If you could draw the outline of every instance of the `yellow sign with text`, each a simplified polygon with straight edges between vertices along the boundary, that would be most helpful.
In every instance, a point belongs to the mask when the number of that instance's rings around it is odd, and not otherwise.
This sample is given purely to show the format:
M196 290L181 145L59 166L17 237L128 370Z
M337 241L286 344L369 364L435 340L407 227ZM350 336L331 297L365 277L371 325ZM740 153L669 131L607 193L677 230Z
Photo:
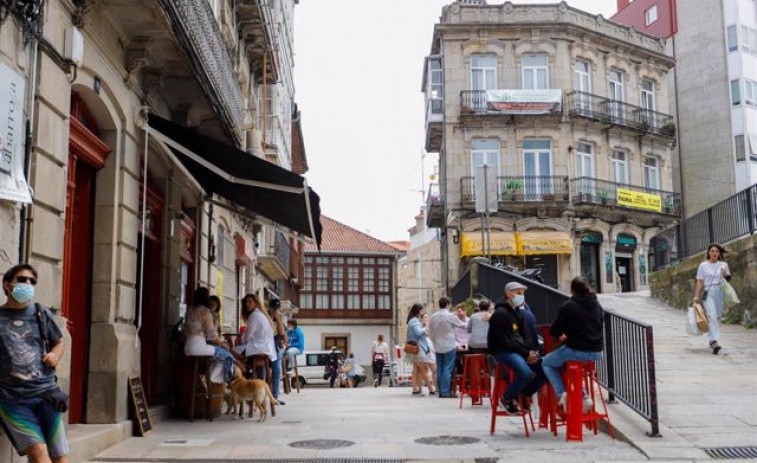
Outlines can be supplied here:
M621 206L658 212L662 212L662 199L660 195L651 194L638 192L626 189L618 188L617 191L617 204Z
M516 234L518 254L523 255L562 254L571 254L573 250L573 241L569 232L538 230L533 230Z
M517 250L515 234L511 232L491 232L487 243L487 238L485 233L483 237L485 241L482 242L482 235L480 231L477 232L469 232L461 234L461 257L480 256L485 255L489 245L491 248L490 255L515 255Z

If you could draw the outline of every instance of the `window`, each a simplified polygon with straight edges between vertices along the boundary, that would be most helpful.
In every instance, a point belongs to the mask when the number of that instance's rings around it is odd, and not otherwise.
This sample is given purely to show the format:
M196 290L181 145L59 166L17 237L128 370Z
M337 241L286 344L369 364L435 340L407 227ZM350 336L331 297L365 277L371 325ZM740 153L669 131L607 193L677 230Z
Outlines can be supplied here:
M497 89L496 78L496 55L471 55L471 90L492 90Z
M225 231L222 225L219 225L217 229L216 242L216 258L215 262L218 267L224 267L225 263L224 255L225 245Z
M312 286L313 266L306 264L304 268L304 280L302 290L305 291L312 291Z
M474 173L476 168L484 165L495 166L496 168L497 175L499 175L499 141L495 139L474 139L471 143L471 147L472 165L471 172Z
M428 96L431 106L431 114L443 114L443 76L441 66L441 60L437 58L438 59L429 59L428 64L429 91Z
M623 108L621 103L624 101L624 72L616 70L611 70L609 74L609 83L608 81L609 97L611 101L607 102L610 115L617 119L621 119L623 115Z
M329 307L329 298L328 294L316 294L315 297L315 309L328 309Z
M312 309L312 294L302 292L300 298L300 304L303 309Z
M589 93L591 92L591 83L590 66L587 61L580 60L576 60L574 71L575 77L574 85L574 89L578 91Z
M745 79L744 94L743 100L745 104L750 105L755 105L755 97L757 97L757 82L747 79Z
M344 288L344 283L343 279L344 275L343 273L344 271L343 267L332 267L332 271L331 290L332 292L339 293L343 292Z
M658 160L653 157L645 157L643 170L644 176L644 185L647 189L658 190L660 189L659 169L658 164Z
M657 21L658 17L657 5L655 5L645 11L645 24L648 26L656 21Z
M729 52L738 50L737 29L737 25L732 25L727 28L727 44Z
M753 53L757 53L757 31L751 28L745 26L741 26L741 38L740 38L742 49L745 51Z
M745 153L745 144L744 135L737 135L734 137L734 141L736 156L736 161L745 161L746 158Z
M626 152L619 150L613 150L611 161L612 165L612 181L621 184L628 184L628 176L627 157Z
M642 79L641 96L641 104L642 108L653 111L655 110L655 84L653 81L646 79Z
M732 105L739 105L740 103L740 91L739 80L732 80L731 83L731 93Z
M317 268L316 281L316 291L321 292L326 292L329 288L328 284L329 278L329 266L323 266L319 265Z
M525 186L526 200L540 200L542 194L553 194L553 188L551 183L547 177L551 176L551 140L542 140L532 139L523 141Z
M390 271L388 267L379 267L378 280L379 285L378 290L380 292L390 292Z
M355 267L348 267L348 292L359 292L360 288L359 287L360 278L359 273L359 268Z
M531 90L548 88L548 56L545 54L525 54L523 57L523 89Z
M363 292L373 292L375 289L375 282L374 267L364 267L363 270L363 289L362 287Z
M331 297L331 308L334 309L343 309L345 308L344 297L346 297L342 294L332 294Z
M576 168L577 176L579 177L578 188L579 193L592 195L595 189L594 168L594 156L593 147L591 144L579 142L577 146L577 153L576 158L577 164Z

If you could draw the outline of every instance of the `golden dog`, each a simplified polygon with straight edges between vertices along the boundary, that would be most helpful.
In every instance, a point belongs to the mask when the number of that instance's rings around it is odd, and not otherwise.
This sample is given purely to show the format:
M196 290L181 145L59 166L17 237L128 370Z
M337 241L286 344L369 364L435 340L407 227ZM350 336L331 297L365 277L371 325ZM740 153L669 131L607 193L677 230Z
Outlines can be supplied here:
M269 404L278 405L278 401L274 398L268 385L265 381L257 379L248 380L242 377L241 373L230 382L229 389L229 399L227 403L227 414L231 412L237 414L237 404L239 404L238 417L242 420L244 412L244 403L250 402L249 409L249 417L253 417L253 412L255 407L260 411L260 419L257 421L265 421L267 417L267 412Z

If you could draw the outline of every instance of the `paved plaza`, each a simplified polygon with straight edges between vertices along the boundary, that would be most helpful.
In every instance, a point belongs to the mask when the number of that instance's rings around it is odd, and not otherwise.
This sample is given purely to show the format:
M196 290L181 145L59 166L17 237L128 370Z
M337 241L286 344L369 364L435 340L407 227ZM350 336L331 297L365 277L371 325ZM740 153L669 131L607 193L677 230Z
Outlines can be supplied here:
M684 314L653 300L643 293L602 296L603 306L654 325L662 438L646 437L649 425L622 404L610 405L611 419L622 438L614 440L602 433L596 436L584 433L584 442L565 442L564 429L555 437L544 430L538 430L526 439L520 419L500 417L496 434L490 436L488 431L490 411L488 407L471 408L469 401L459 410L457 400L412 396L408 387L340 389L306 388L285 398L288 405L277 408L277 416L264 423L223 416L211 423L204 421L169 420L157 423L153 433L143 438L131 438L99 454L93 461L129 462L144 461L183 461L195 463L217 461L410 461L414 460L487 462L502 461L540 462L549 459L562 462L706 461L710 459L704 449L713 447L757 445L757 332L730 325L723 329L723 352L714 357L707 348L705 337L688 337L684 331ZM298 448L296 442L328 439L315 444L339 446L332 449ZM453 436L427 444L418 439Z

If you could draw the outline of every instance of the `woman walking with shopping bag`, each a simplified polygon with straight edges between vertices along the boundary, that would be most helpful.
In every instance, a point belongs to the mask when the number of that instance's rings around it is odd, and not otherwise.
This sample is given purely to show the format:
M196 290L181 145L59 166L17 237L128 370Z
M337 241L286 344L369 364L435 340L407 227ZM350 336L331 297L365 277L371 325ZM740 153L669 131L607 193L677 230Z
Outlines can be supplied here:
M724 295L723 288L725 282L731 280L731 274L728 264L722 261L725 251L723 247L718 244L711 244L707 251L707 260L699 265L697 273L693 301L694 305L699 303L701 298L707 316L709 345L713 354L717 355L721 348L718 342L719 336L719 318L723 315L724 307Z

